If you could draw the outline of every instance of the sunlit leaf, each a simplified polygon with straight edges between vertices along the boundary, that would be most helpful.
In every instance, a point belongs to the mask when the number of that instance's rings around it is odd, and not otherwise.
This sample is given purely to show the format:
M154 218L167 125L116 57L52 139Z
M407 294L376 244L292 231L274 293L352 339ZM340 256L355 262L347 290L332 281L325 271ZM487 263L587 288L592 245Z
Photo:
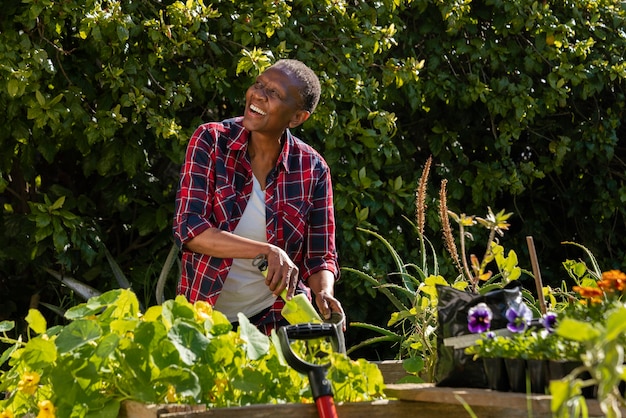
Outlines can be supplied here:
M47 322L46 320L39 310L33 309L29 309L28 315L25 318L28 323L29 327L35 331L36 333L41 334L45 333L47 328Z

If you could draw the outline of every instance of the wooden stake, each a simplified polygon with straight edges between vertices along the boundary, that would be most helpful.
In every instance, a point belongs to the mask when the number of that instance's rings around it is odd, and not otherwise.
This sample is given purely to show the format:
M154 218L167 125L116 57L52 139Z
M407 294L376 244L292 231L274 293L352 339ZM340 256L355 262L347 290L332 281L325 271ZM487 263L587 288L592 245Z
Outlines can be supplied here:
M544 296L543 291L543 287L541 275L539 267L535 248L533 238L532 236L527 236L526 238L530 256L532 268L535 279L535 283L538 295L539 302L540 308L542 314L546 314L547 310Z

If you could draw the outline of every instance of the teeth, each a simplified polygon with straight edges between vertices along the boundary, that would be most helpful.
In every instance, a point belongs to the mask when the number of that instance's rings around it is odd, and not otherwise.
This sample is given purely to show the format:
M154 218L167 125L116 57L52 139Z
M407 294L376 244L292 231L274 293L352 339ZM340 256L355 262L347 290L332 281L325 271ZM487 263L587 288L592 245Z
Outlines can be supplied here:
M256 106L251 104L250 107L250 109L254 112L258 113L264 116L266 115L266 112L262 111L261 109Z

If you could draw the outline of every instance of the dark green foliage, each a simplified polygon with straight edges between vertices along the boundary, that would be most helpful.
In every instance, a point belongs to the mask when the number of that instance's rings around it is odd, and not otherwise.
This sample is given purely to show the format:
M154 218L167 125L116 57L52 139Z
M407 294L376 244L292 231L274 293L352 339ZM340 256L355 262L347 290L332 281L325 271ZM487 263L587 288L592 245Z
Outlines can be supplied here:
M604 267L626 268L624 228L626 195L624 134L626 11L619 1L574 0L556 4L525 0L462 2L434 0L324 1L215 1L206 6L197 1L4 0L0 20L0 284L0 318L23 316L32 294L51 304L74 304L64 288L42 268L58 270L103 290L118 286L104 254L106 246L146 305L154 302L154 285L171 245L170 224L178 171L189 134L200 123L240 114L245 89L260 71L279 57L302 59L320 75L324 95L316 113L295 133L321 151L331 166L334 181L341 264L380 276L395 270L386 249L355 228L359 226L380 232L408 262L419 257L416 233L401 216L414 216L414 190L424 162L433 155L426 235L441 249L436 197L440 179L448 179L448 207L457 213L484 215L487 206L515 213L503 245L518 252L521 266L529 268L524 237L533 235L545 281L563 279L560 261L584 256L560 241L578 241L590 249ZM368 283L346 273L336 289L351 321L383 322L390 312ZM440 270L447 278L456 275L442 252ZM172 272L166 296L173 296L175 279ZM361 339L356 331L348 339Z

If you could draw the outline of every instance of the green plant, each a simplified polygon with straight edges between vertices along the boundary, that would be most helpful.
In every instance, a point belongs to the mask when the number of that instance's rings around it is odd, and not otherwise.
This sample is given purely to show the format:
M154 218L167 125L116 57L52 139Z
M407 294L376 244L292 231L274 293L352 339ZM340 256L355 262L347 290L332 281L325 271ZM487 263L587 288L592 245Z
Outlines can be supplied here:
M577 281L577 285L572 287L578 296L572 299L570 305L565 309L555 333L561 338L579 344L583 349L580 356L583 366L575 370L562 380L550 382L550 390L553 396L552 409L559 417L574 416L581 416L580 412L573 413L572 411L585 411L585 399L581 395L581 389L585 386L596 385L598 400L606 417L621 417L620 408L626 407L626 401L619 387L626 378L624 351L626 344L626 308L624 304L626 297L626 274L618 270L611 270L602 272L593 254L585 247L575 244L583 249L590 258L592 267L588 268L584 262L568 260L564 264L570 276ZM590 379L581 379L582 372L589 373Z
M578 342L568 340L553 332L534 326L521 333L513 334L509 333L499 334L488 332L478 337L474 345L466 348L465 352L477 358L513 358L560 361L579 361L584 347Z
M12 296L0 302L0 315L17 321L25 316L33 294L51 305L68 298L67 292L39 266L46 267L106 290L117 285L97 244L103 241L126 272L138 295L152 291L157 274L150 266L162 264L170 248L169 229L178 169L190 131L200 122L228 117L241 110L242 93L262 66L278 58L294 57L311 64L323 79L323 102L299 134L323 153L331 167L336 187L337 231L343 265L361 267L365 259L375 278L395 267L383 245L356 230L356 226L380 232L408 260L418 260L418 249L410 234L395 232L404 225L400 215L412 204L416 163L433 154L437 159L436 175L449 179L450 208L457 213L480 213L495 202L515 202L515 211L523 220L507 238L507 248L520 248L528 234L541 243L545 282L556 277L560 261L568 257L559 242L577 235L608 263L624 263L624 235L618 231L625 215L624 154L624 35L626 10L619 0L554 2L492 0L481 2L427 0L331 1L200 1L3 0L0 26L0 120L0 216L0 294ZM368 323L388 316L370 301L376 290L348 274L338 287L348 317ZM453 268L442 258L439 271L447 278ZM435 228L436 216L427 216L425 225ZM64 197L61 209L49 208Z
M342 268L347 272L355 274L387 297L395 309L385 327L354 321L351 326L367 329L380 335L366 339L350 348L349 353L372 344L389 343L397 349L396 357L402 360L406 369L411 375L403 381L433 381L437 359L437 285L450 286L475 293L488 291L519 278L522 272L517 262L517 255L512 251L505 255L505 249L497 243L496 235L502 236L509 226L507 221L511 215L503 210L494 215L490 207L485 218L457 214L447 209L446 180L442 181L439 197L439 213L445 246L459 272L455 279L447 280L439 274L439 261L432 243L425 235L426 201L426 189L433 157L426 161L416 192L416 224L405 218L417 235L419 252L418 263L405 263L398 252L387 239L373 231L365 229L360 230L373 236L384 245L394 261L396 272L383 279L378 279L364 271L351 268ZM488 233L484 256L480 259L473 254L468 254L467 242L474 239L467 229L476 225L486 228ZM450 218L457 222L458 229L459 252L450 222ZM499 271L495 275L487 269L494 261ZM526 291L528 300L533 297Z
M224 407L257 403L312 402L307 377L296 372L283 361L276 344L277 337L270 338L262 334L241 315L239 328L236 333L224 315L202 302L191 304L181 296L149 308L142 314L135 294L126 288L106 292L66 311L69 325L48 327L40 311L32 309L26 319L29 325L29 333L26 338L10 339L6 334L14 325L8 321L0 322L1 341L11 345L0 357L0 365L7 360L11 368L1 374L0 392L8 393L8 398L0 401L0 415L19 416L45 411L61 417L117 416L121 401L134 400L146 403L172 403L205 404L210 407ZM362 361L354 361L322 344L320 350L307 355L304 345L298 353L313 363L318 357L331 362L329 374L338 401L367 400L382 396L382 376L376 365Z

